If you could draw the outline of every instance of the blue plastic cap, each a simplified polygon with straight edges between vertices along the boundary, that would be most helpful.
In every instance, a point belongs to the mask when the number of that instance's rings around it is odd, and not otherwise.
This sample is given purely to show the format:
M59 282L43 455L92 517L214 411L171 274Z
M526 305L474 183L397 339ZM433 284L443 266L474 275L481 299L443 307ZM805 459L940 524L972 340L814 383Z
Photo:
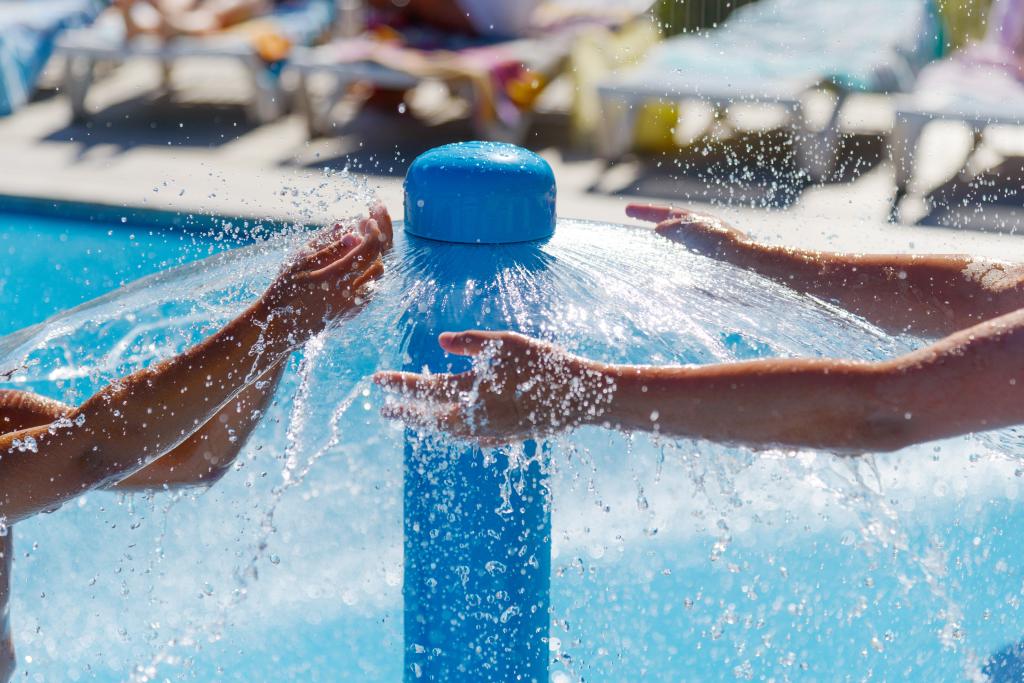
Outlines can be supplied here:
M428 151L416 158L408 170L405 181L405 231L418 237L454 243L497 244L531 241L551 237L555 228L556 183L550 165L534 152L510 144L489 142L465 142L446 145Z

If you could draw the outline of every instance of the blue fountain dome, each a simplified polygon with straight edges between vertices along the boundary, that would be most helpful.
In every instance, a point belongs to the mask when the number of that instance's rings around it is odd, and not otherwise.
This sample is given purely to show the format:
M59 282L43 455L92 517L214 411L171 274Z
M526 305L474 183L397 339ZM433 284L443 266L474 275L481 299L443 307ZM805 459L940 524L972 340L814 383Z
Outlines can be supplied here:
M533 152L511 144L488 142L466 142L446 145L426 152L413 161L405 180L405 230L418 237L448 242L475 244L498 244L524 242L548 238L554 233L556 186L553 170L545 160Z

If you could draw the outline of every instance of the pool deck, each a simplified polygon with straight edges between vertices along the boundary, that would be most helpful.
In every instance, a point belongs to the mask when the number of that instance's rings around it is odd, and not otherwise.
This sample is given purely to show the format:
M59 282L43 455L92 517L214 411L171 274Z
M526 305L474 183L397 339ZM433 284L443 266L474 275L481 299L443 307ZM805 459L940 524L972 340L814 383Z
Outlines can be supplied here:
M97 113L88 124L71 124L67 102L58 94L42 98L10 117L0 118L0 194L98 203L106 205L320 223L358 208L337 191L346 185L325 175L323 168L342 169L346 164L366 181L397 216L401 213L403 171L416 154L434 145L473 137L467 123L457 120L429 127L394 111L366 110L339 136L307 142L303 119L296 114L255 129L246 122L242 105L246 96L245 79L228 65L183 62L175 69L173 102L154 94L159 75L155 66L136 61L99 80L90 94L91 108ZM892 190L892 168L884 159L849 181L803 188L785 208L770 210L676 200L675 204L711 210L763 240L806 247L864 251L918 251L967 252L988 256L1024 260L1024 239L1015 235L924 226L893 225L886 221ZM627 161L608 170L600 160L563 150L564 124L549 116L542 121L530 143L552 164L559 182L559 212L562 216L629 222L622 210L629 201L669 202L679 183L655 162ZM940 126L927 132L922 147L922 187L933 187L955 174L966 144L961 134ZM891 116L883 100L864 100L848 116L852 128ZM1020 133L1004 133L1005 148L1023 148Z

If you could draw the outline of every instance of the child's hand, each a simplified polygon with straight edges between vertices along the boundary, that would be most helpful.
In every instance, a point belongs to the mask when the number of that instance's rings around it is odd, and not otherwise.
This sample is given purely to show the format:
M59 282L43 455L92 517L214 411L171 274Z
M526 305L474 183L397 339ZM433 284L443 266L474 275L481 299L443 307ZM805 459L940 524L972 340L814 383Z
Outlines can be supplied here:
M605 413L614 392L614 384L597 365L541 341L510 332L469 332L441 334L439 342L451 354L479 357L472 371L455 375L422 375L398 372L378 372L373 379L386 391L396 394L394 402L384 408L384 416L403 420L413 426L446 431L457 437L475 439L486 445L495 445L570 429L598 418Z
M656 233L703 255L722 260L731 260L742 251L756 249L757 245L751 241L747 235L713 216L665 206L630 204L626 210L628 216L641 220L657 223Z
M363 219L360 223L360 228L370 220L375 220L381 233L382 250L387 251L393 244L393 226L392 221L386 207L381 203L377 203L372 206L369 211L369 219ZM327 235L337 234L344 235L345 233L354 232L352 228L341 223L335 223L331 228L322 234Z
M270 313L270 322L274 329L288 338L290 345L297 346L321 331L334 320L356 309L366 301L364 286L384 273L381 255L386 239L374 217L361 221L355 231L347 231L338 224L318 235L284 269L260 299L260 307Z
M393 244L393 226L392 221L386 208L383 204L379 203L370 208L369 218L376 221L382 235L382 246L385 251L391 248Z

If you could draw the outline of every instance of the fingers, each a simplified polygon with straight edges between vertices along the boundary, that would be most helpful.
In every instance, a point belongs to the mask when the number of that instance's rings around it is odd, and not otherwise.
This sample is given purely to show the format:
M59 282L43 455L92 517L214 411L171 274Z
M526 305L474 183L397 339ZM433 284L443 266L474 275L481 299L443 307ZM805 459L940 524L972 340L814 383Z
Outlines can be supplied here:
M674 241L681 241L688 233L697 232L701 226L690 221L682 219L665 220L655 227L655 232L661 236Z
M478 331L467 331L456 333L446 332L439 335L439 344L446 351L457 355L474 356L482 352L487 345L495 342L498 333Z
M373 381L385 391L405 395L417 400L438 402L439 401L450 401L461 393L471 390L476 379L473 373L426 375L405 372L389 371L376 373L373 377Z
M365 221L359 226L360 234L348 233L340 235L338 239L328 243L322 248L306 260L303 264L304 269L314 271L322 269L335 263L366 243L368 238L372 236L372 231L376 229L376 223L370 219Z
M457 400L460 394L471 389L477 380L473 373L428 375L405 372L388 371L375 373L372 380L386 392L404 398L403 402L391 400L382 408L381 413L385 418L401 420L411 427L444 432L457 437L471 436L472 431L464 406Z
M370 234L373 228L377 228L379 231L379 227L373 218L364 218L359 223L357 227L357 231L359 235L366 236Z
M433 431L442 431L456 437L464 437L472 434L472 430L461 408L455 405L447 404L439 408L433 408L393 403L389 403L381 409L381 415L387 419L399 420L412 427Z
M474 422L467 416L465 408L461 406L446 404L439 408L434 408L388 403L381 410L381 415L386 419L398 420L415 429L446 433L457 438L474 440L480 448L488 449L502 447L518 439L511 436L484 436L473 426Z
M442 348L449 353L466 356L473 356L478 355L491 345L514 343L527 339L521 335L511 332L496 332L472 330L454 333L450 332L442 333L439 337L439 343Z
M700 230L707 232L727 233L739 237L744 237L744 233L730 226L720 219L712 215L699 213L690 210L659 205L629 204L626 209L627 215L637 219L657 223L656 231L664 236L677 235L685 229Z
M382 234L382 240L383 248L387 249L391 247L393 243L393 224L387 209L381 202L371 207L369 214L371 219L376 222Z
M308 242L306 252L312 254L330 245L348 234L355 234L353 228L338 221L331 226L322 229L316 232L312 239Z
M362 242L364 238L352 233L347 233L332 241L327 241L325 246L307 258L302 267L307 270L318 270L331 264L343 257Z
M712 216L690 213L686 215L674 218L658 224L655 229L656 233L671 240L679 242L687 242L687 237L698 235L705 239L712 239L717 244L725 245L729 244L738 245L747 241L747 236L742 232L730 226L719 219Z
M351 273L359 264L370 264L379 257L382 249L380 232L374 221L370 221L369 233L360 238L359 244L349 250L336 260L310 273L311 278L339 278Z
M384 266L379 256L370 266L349 285L344 284L344 280L338 285L341 289L340 296L341 308L333 310L335 314L350 314L360 309L371 300L366 288L369 283L379 278L384 272ZM347 274L343 277L351 277L351 274Z
M690 213L684 210L662 205L642 204L632 203L627 205L626 209L626 213L629 217L649 222L660 223L671 218L677 218Z
M353 289L358 290L370 282L380 278L384 272L384 267L382 261L378 258L362 275L357 278L353 284Z
M355 225L338 222L318 232L308 243L307 253L315 253L333 244L349 235L358 236L368 234L370 221L374 221L382 236L382 242L385 249L389 248L393 241L393 224L390 216L385 206L378 202L370 208L368 217L363 218Z

